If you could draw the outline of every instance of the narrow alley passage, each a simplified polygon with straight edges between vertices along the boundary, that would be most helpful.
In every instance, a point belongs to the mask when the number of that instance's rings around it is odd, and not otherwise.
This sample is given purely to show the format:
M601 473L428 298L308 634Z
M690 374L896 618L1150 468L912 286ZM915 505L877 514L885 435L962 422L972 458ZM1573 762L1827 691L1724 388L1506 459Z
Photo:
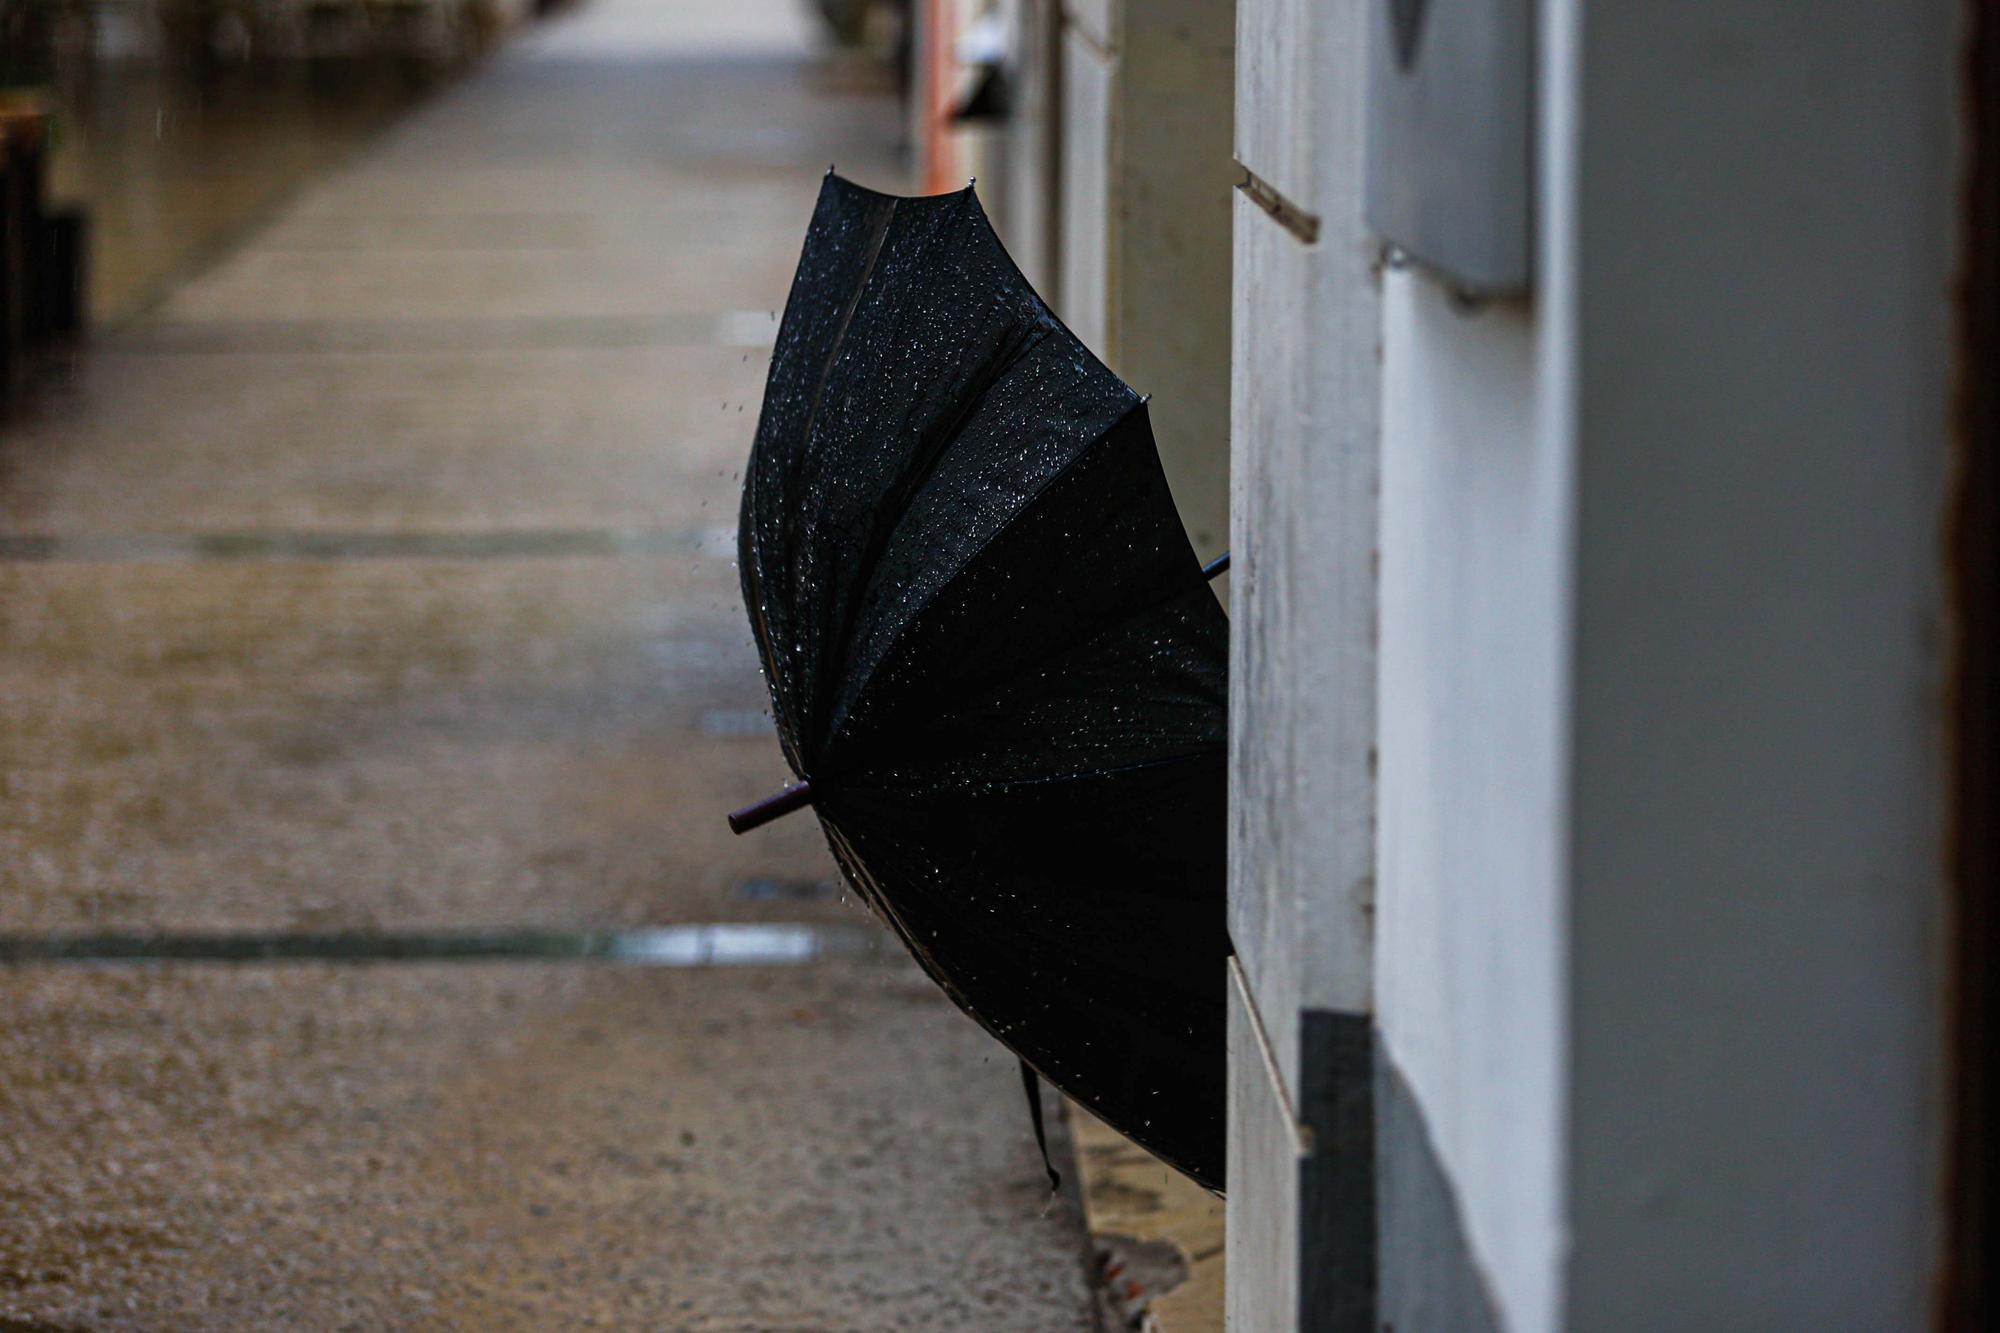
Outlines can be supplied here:
M721 814L783 781L732 568L737 479L804 222L826 165L890 189L902 186L895 99L816 55L804 4L593 0L528 32L307 187L240 246L117 327L0 430L0 942L251 931L345 939L473 930L569 933L735 921L869 930L806 819L736 841ZM1080 1224L1068 1198L1050 1205L1011 1062L892 949L783 965L683 968L556 962L326 962L85 965L0 959L0 1329L508 1328L1061 1330L1090 1327Z

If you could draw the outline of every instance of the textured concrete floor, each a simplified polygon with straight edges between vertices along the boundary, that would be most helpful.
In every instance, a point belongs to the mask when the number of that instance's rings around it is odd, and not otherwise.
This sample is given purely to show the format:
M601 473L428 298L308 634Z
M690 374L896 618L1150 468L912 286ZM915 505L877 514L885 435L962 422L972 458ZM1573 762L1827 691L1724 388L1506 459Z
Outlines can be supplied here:
M737 598L728 537L771 332L824 165L896 187L895 106L814 62L794 4L599 0L515 42L494 64L427 102L217 262L117 328L0 438L0 935L117 930L382 930L862 919L857 906L809 890L833 871L807 820L733 840L719 816L783 780ZM1067 1330L1089 1326L1080 1223L1068 1199L1049 1204L1010 1061L895 954L809 965L674 971L537 963L0 967L0 1329L470 1328ZM800 891L742 894L757 879Z

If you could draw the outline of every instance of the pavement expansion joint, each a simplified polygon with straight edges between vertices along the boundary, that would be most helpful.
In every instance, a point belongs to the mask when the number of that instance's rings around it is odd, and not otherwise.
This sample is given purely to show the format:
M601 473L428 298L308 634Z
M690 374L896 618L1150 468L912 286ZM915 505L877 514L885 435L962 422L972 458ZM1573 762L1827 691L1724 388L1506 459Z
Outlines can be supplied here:
M122 355L294 355L304 353L461 353L503 351L600 350L713 346L759 350L772 347L778 327L769 310L729 310L721 311L674 311L634 315L528 315L506 316L273 319L154 319L123 326L106 348Z
M734 550L734 529L697 528L677 530L619 529L536 529L456 532L266 531L179 533L117 533L76 535L0 534L0 563L152 563L302 560L439 559L457 560L715 554L721 545Z

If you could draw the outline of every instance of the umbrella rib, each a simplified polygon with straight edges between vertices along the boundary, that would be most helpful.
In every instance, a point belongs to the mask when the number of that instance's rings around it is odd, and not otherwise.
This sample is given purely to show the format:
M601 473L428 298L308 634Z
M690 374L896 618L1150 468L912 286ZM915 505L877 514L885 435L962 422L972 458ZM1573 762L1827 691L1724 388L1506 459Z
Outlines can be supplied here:
M875 227L864 262L861 276L848 302L827 354L821 364L796 457L801 462L810 452L827 383L839 358L854 317L874 275L882 248L895 215L899 201L890 197L888 207Z
M1037 505L1048 491L1057 484L1092 451L1102 446L1136 412L1144 408L1145 400L1135 395L1135 400L1105 431L1076 454L1060 469L1049 477L990 533L931 594L925 606L935 604L950 587L982 558L988 549L1009 532L1020 519ZM911 625L921 618L920 614L906 621L873 657L877 664L886 661L907 634ZM861 680L848 697L857 702L872 681L875 670L871 668L869 675ZM838 717L829 720L828 735L833 735L850 711L844 708Z
M872 581L874 570L888 542L962 430L995 387L1052 333L1048 328L1037 328L1022 342L1010 350L1002 362L988 373L946 426L912 458L912 466L878 508L878 515L887 513L888 520L871 533L870 544L859 565L865 580Z
M860 304L871 283L886 239L901 201L891 196L883 196L887 203L872 231L860 278L846 306L827 353L821 363L800 440L800 447L788 462L788 491L796 489L797 475L811 451L826 387ZM777 670L777 653L773 647L770 661L772 694L788 712L796 712L795 701L789 698L788 683ZM791 755L795 769L803 777L807 737L796 716L789 719L791 732L797 739L797 755ZM762 548L754 524L749 525L760 592L764 584ZM794 601L800 579L796 556L787 572ZM763 626L760 610L761 642L768 642L768 626Z
M1022 275L974 198L971 186L957 195L972 205L969 217L1028 293L1037 318L1024 341L1020 342L979 386L918 459L910 474L898 482L894 497L896 508L891 521L882 527L883 538L878 542L871 535L871 548L862 565L864 577L872 579L873 567L888 536L896 530L924 483L935 470L951 444L994 387L1058 329L1080 348L1088 350L1060 321Z
M968 422L996 386L1052 334L1048 328L1037 328L992 370L947 425L914 457L909 471L878 506L866 549L857 563L860 579L861 597L845 616L832 661L846 661L852 649L854 636L860 626L860 602L865 601L885 549L922 490ZM829 704L838 693L828 672L826 687ZM834 719L829 719L828 736L832 735ZM984 542L971 558L984 550Z

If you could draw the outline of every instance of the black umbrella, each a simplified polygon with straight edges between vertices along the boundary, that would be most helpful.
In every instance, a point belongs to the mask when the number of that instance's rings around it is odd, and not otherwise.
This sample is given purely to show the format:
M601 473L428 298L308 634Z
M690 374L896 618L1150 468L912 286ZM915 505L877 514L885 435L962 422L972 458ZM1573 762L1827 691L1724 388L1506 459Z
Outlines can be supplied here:
M1223 1185L1224 1106L1226 619L1188 542L1161 470L1144 403L1057 321L1006 255L972 191L912 200L879 194L827 175L780 329L745 484L740 535L741 577L784 752L800 783L730 818L738 832L810 803L846 876L950 997L1052 1084L1211 1189Z

